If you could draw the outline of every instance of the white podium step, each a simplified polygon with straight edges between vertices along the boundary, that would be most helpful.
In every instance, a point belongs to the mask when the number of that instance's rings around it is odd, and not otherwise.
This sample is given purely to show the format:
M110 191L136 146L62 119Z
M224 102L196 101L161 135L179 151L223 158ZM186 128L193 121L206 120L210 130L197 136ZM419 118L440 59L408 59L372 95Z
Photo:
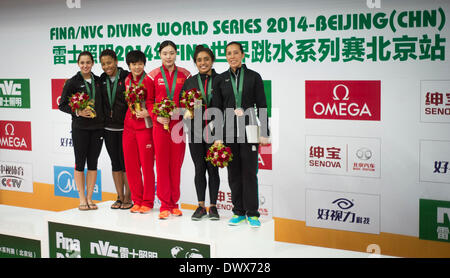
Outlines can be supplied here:
M76 208L61 212L51 212L0 205L0 234L32 239L41 241L42 257L126 257L130 258L179 257L254 258L319 258L323 257L332 258L368 258L370 254L357 252L278 242L274 241L274 222L270 219L262 219L262 226L258 228L251 228L247 223L239 226L228 226L229 217L223 217L218 221L213 221L206 219L199 221L191 221L192 210L183 210L183 216L179 217L172 216L166 220L158 220L159 210L155 209L146 214L134 214L126 210L116 210L110 209L112 201L97 204L100 209L89 211L81 211Z

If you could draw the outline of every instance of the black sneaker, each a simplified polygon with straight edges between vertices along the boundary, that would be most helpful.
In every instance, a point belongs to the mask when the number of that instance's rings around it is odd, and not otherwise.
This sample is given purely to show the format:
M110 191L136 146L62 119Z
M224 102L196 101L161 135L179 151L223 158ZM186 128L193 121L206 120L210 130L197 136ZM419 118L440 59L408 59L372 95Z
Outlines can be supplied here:
M216 206L210 206L209 211L209 219L212 220L219 220L220 218L220 217L217 210Z
M199 206L195 211L191 218L192 220L197 221L201 220L203 217L207 216L207 213L206 208Z

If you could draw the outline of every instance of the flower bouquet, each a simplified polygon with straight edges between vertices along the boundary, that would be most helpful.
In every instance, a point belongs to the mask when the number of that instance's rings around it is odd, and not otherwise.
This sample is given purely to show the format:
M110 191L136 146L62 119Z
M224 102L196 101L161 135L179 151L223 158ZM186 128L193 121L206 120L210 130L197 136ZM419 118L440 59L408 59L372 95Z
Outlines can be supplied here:
M136 86L132 84L124 93L125 95L125 99L132 114L132 115L136 115L136 111L140 111L142 110L141 106L145 101L145 96L146 90L144 86L145 85L142 85Z
M129 109L133 116L134 115L135 115L137 111L142 111L143 108L145 108L146 90L145 86L141 84L137 86L133 84L124 92L125 96L125 100L127 101ZM147 128L151 128L152 124L150 118L146 117L144 119Z
M72 112L79 111L86 109L86 108L90 110L90 115L91 119L96 117L96 113L94 109L95 100L91 99L90 98L88 94L83 92L78 92L69 97L69 106L71 107L72 111Z
M184 115L184 119L188 119L188 118L192 119L194 116L194 110L200 106L201 106L202 101L202 94L195 88L192 89L187 91L183 91L180 100L180 106L186 109L186 111Z
M206 161L210 161L212 165L218 167L223 168L228 166L229 162L231 162L233 158L233 155L230 147L227 147L221 143L217 145L213 145L209 148L207 152Z
M168 118L170 118L173 113L173 112L176 107L175 102L166 97L165 97L158 103L154 103L154 106L152 112L158 116ZM168 131L169 131L169 126L168 124L164 124L164 129Z

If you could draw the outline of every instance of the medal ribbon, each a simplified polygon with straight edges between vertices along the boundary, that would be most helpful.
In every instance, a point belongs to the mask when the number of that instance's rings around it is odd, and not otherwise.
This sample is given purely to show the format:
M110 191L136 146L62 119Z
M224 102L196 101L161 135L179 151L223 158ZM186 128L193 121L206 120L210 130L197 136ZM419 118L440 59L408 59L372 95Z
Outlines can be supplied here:
M238 92L236 81L238 81L234 79L231 72L231 69L229 70L230 74L231 81L235 98L236 103L236 107L237 109L241 108L242 96L243 88L244 72L244 68L241 68L239 75L239 90Z
M110 82L109 78L106 79L107 87L107 93L110 105L111 110L112 109L116 94L118 81L120 73L120 69L119 69L116 75L114 83L112 93L111 90Z
M84 83L86 87L87 92L90 98L91 99L95 100L95 94L96 96L95 87L95 81L93 76L91 72L91 79L92 89L92 93L91 95L91 90L88 83L83 78Z
M201 81L201 78L199 73L198 78L198 83L199 87L204 99L207 104L208 108L209 107L212 96L211 94L212 88L212 79L207 86L207 94L205 94L205 89ZM208 77L208 75L206 78L206 82Z
M169 89L168 83L163 66L161 66L160 68L164 81L167 95L171 101L172 100L173 100L175 89L176 85L177 77L178 70L176 68L175 71L173 79L172 88L172 89L170 92Z
M143 73L138 84L139 87L142 83L145 77L145 72L143 72ZM131 78L129 83L129 87L133 86L132 85L132 78Z

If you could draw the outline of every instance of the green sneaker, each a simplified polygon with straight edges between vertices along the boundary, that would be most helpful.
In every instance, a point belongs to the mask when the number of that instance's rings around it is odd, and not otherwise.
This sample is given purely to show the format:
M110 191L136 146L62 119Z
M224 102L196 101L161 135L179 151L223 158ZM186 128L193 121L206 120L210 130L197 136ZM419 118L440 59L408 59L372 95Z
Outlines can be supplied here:
M232 226L236 226L245 221L246 219L246 217L245 216L233 215L233 217L229 220L228 225Z
M252 217L248 217L247 219L250 226L250 227L254 228L258 228L262 225L261 224L258 217L254 216Z

